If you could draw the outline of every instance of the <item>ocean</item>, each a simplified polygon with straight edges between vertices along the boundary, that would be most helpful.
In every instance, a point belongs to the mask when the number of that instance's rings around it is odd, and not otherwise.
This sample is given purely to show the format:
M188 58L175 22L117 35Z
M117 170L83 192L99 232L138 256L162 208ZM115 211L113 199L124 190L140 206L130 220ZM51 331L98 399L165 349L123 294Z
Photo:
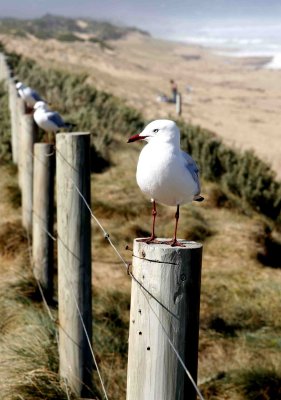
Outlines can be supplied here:
M217 53L223 55L231 57L259 57L267 59L262 67L275 70L281 70L281 23L273 22L262 23L241 21L235 23L223 22L219 21L218 23L201 24L198 26L191 25L188 29L188 34L174 35L174 39L180 40L187 43L199 45L210 48Z

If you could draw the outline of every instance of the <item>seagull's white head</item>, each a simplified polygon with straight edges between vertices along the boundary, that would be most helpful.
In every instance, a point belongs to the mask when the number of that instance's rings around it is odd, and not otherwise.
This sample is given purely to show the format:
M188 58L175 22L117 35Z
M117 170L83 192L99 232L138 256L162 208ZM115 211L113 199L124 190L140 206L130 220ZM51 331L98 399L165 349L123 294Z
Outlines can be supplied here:
M174 121L168 120L154 120L146 126L144 130L140 133L133 136L129 138L128 143L140 140L144 140L148 142L152 142L157 143L155 142L170 143L176 145L180 145L180 133L179 129Z
M24 87L24 84L21 82L17 82L16 85L15 84L17 90L18 90Z
M34 106L34 108L33 106L34 110L42 109L43 110L47 110L49 109L47 103L46 103L43 101L37 101Z

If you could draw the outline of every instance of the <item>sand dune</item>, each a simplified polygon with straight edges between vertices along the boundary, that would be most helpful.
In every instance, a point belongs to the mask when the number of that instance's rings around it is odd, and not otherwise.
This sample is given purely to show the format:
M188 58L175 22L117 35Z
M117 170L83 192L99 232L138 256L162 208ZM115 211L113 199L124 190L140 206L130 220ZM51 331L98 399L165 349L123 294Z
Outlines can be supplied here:
M281 159L280 154L281 144L280 119L281 99L281 71L267 70L261 68L263 59L237 59L215 55L210 51L199 47L158 40L133 33L125 39L111 42L112 50L102 50L97 44L87 43L62 43L54 40L42 41L33 38L29 39L14 38L6 36L0 37L10 50L16 51L37 59L41 64L53 66L57 65L72 71L83 71L89 73L89 80L99 88L109 91L125 99L130 104L142 111L150 119L166 117L175 117L175 108L172 104L157 103L156 98L159 93L169 94L169 81L172 77L176 81L183 96L183 119L198 124L215 132L229 145L241 149L252 149L264 160L270 163L280 179L281 177ZM188 92L186 87L191 87L192 91Z

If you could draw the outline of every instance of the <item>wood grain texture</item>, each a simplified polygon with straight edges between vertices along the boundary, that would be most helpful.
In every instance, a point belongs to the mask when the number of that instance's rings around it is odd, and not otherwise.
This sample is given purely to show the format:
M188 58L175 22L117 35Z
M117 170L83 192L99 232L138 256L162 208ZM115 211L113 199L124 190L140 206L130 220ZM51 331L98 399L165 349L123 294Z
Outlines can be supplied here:
M20 155L21 165L21 180L22 202L22 224L25 229L30 233L32 233L32 220L33 198L33 146L35 142L36 138L36 127L32 115L26 114L21 116L22 123L22 127L20 131L21 137Z
M18 164L18 139L17 118L17 90L15 86L15 83L13 79L9 79L8 81L9 101L9 105L11 124L11 138L12 156L12 160L14 164Z
M176 98L176 114L180 116L182 113L182 97L180 93L177 93Z
M17 96L16 103L15 121L16 127L16 133L18 144L18 153L17 157L18 169L18 179L19 187L22 188L22 180L23 158L23 154L22 147L23 137L22 132L24 124L25 109L25 105L23 100Z
M91 387L92 365L92 359L90 350L77 308L78 304L90 341L92 336L91 278L91 216L83 200L76 190L76 186L90 205L90 133L63 133L56 135L57 184L57 218L58 240L58 289L59 311L59 338L60 372L61 377L66 379L73 391L79 396L90 396L91 392L86 388Z
M47 299L51 299L53 294L54 259L53 255L54 247L54 243L50 235L53 235L54 211L54 184L55 160L54 145L45 143L36 143L34 146L34 168L33 191L33 239L32 244L33 270L35 278L39 281Z
M183 242L187 247L173 247L161 244L147 244L135 240L133 254L133 274L139 283L132 281L129 347L127 389L127 400L196 400L196 393L178 360L167 339L166 332L177 350L195 381L197 380L200 292L202 245L194 242ZM159 300L161 306L155 299Z

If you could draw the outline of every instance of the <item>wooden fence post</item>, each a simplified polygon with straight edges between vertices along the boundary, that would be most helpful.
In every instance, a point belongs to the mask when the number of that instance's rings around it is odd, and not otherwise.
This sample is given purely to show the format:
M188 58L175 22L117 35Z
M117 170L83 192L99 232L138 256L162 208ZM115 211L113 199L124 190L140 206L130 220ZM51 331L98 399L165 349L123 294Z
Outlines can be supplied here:
M14 164L18 164L18 137L19 135L17 123L17 90L15 86L15 83L13 79L9 79L9 104L11 123L11 135L12 155L12 159Z
M180 93L177 93L176 98L176 111L177 115L179 115L180 116L182 112L182 98Z
M173 247L162 244L147 244L134 241L132 274L138 282L132 281L129 345L127 384L127 400L196 400L196 392L167 338L168 336L178 352L195 382L197 378L200 295L202 245L194 242L183 242L187 247ZM155 299L161 302L161 306Z
M34 166L33 189L33 239L32 243L33 265L34 276L39 282L48 300L52 300L53 290L53 272L54 268L53 263L54 262L53 251L54 247L53 240L50 235L53 235L54 207L54 183L55 161L54 145L45 143L36 143L34 146Z
M0 80L3 80L5 78L4 69L5 57L3 53L0 53Z
M0 80L4 80L6 85L8 84L8 80L11 76L11 72L7 63L5 54L1 53L0 54Z
M80 397L90 397L91 393L92 364L93 362L89 344L81 320L81 316L90 341L92 340L91 271L91 215L77 189L81 192L86 201L90 204L90 133L61 133L56 136L57 184L57 218L58 240L58 289L59 311L59 338L60 372L61 377L65 379L73 391ZM81 313L79 316L78 306Z
M22 150L23 146L23 137L22 132L24 124L25 108L25 104L23 100L19 97L17 97L16 102L15 118L16 128L16 132L18 144L18 152L17 156L18 168L18 179L19 187L22 188L22 178L23 160L23 156L22 158L23 152Z
M21 182L22 204L22 224L25 229L30 233L32 233L32 220L33 198L33 147L36 137L36 127L32 115L26 114L21 117L22 123L22 128L20 129L21 139L20 157L21 163Z

